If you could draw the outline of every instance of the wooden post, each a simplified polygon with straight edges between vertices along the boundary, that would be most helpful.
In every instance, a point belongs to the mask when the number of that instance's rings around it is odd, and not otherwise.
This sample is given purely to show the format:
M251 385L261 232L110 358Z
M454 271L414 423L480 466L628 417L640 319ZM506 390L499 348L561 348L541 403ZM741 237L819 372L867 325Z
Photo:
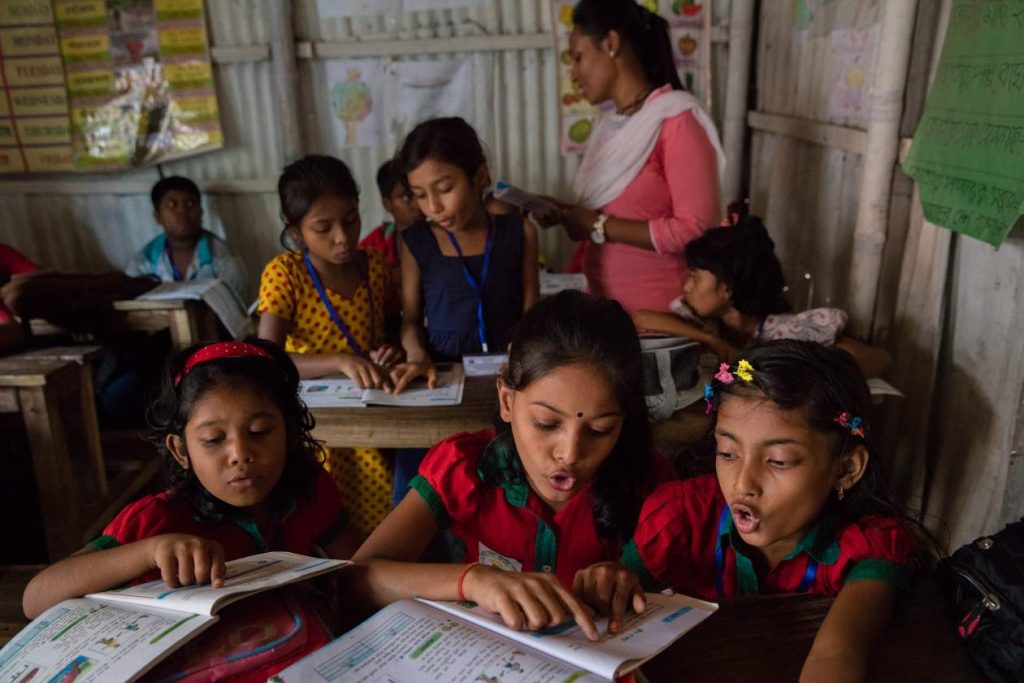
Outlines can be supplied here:
M296 61L296 50L292 11L293 5L292 0L273 0L267 4L267 22L270 32L271 56L278 128L282 139L282 154L285 161L289 162L296 159L304 153L304 148L298 106L300 92Z
M728 61L723 123L723 140L725 156L727 161L721 192L722 208L740 196L742 190L743 158L747 113L754 4L753 0L732 0L729 25Z
M870 334L886 236L893 173L899 150L899 129L916 13L917 0L888 0L884 5L879 51L870 98L869 119L857 216L854 233L849 292L851 329L854 335L864 337Z

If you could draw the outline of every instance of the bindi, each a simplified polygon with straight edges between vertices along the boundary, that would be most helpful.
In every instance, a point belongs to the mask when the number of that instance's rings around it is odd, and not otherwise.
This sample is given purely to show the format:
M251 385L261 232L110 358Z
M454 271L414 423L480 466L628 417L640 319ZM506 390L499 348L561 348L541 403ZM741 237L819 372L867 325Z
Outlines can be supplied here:
M581 418L583 417L583 413L581 412L577 412L576 415L577 418Z

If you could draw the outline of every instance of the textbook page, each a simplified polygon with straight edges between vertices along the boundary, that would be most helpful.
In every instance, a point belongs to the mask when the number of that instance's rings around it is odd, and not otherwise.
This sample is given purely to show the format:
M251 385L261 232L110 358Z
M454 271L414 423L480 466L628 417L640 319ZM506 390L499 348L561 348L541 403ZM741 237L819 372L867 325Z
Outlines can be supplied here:
M269 679L270 683L333 683L337 682L396 683L415 683L428 680L455 683L497 682L502 683L599 683L602 679L538 652L529 649L472 624L455 619L423 603L404 599L392 604L341 637Z
M370 404L413 407L422 406L448 406L459 405L462 401L464 385L464 372L461 363L439 363L434 366L438 374L435 389L429 389L423 379L419 378L412 383L401 394L393 394L381 390L367 389L362 396L363 402Z
M227 284L218 279L205 279L180 282L166 282L137 297L138 300L149 300L153 301L186 299L193 300L202 300L214 313L235 340L245 336L249 322L244 305Z
M358 387L350 378L325 378L325 379L300 380L299 396L306 406L312 408L319 407L362 408L367 406L362 400L364 390Z
M573 621L554 627L538 631L517 631L506 627L499 616L470 603L422 601L430 605L495 632L510 639L608 679L612 679L631 671L656 655L716 611L719 605L677 594L667 595L647 593L647 607L642 614L629 613L623 620L620 632L616 635L607 634L607 618L598 619L597 626L602 635L599 641L590 641Z
M86 596L95 599L212 615L219 609L248 595L314 577L348 565L349 561L316 558L285 552L270 552L226 562L227 575L222 588L215 588L208 584L170 588L161 580Z
M124 606L88 599L65 600L50 608L15 636L0 652L0 682L40 681L75 681L79 683L133 680L201 631L215 623L218 617L162 610L152 607Z

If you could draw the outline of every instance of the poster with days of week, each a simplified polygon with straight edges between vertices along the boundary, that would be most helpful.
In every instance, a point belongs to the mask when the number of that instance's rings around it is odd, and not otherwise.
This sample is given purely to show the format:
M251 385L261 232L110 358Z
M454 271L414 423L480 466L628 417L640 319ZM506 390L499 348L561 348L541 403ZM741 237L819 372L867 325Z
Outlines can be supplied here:
M202 0L52 0L0 0L0 71L3 75L5 102L0 112L0 172L25 172L118 170L162 161L221 147L223 142L207 44Z

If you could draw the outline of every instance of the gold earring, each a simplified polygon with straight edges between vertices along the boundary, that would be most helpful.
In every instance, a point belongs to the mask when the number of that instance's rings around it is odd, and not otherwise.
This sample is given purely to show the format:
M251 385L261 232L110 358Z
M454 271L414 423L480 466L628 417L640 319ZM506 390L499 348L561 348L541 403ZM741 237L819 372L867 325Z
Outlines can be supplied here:
M616 53L615 52L614 50L610 50L609 52L609 56L610 58L614 58Z
M842 501L844 499L845 495L845 491L844 486L841 485L838 490L837 493L838 500Z

